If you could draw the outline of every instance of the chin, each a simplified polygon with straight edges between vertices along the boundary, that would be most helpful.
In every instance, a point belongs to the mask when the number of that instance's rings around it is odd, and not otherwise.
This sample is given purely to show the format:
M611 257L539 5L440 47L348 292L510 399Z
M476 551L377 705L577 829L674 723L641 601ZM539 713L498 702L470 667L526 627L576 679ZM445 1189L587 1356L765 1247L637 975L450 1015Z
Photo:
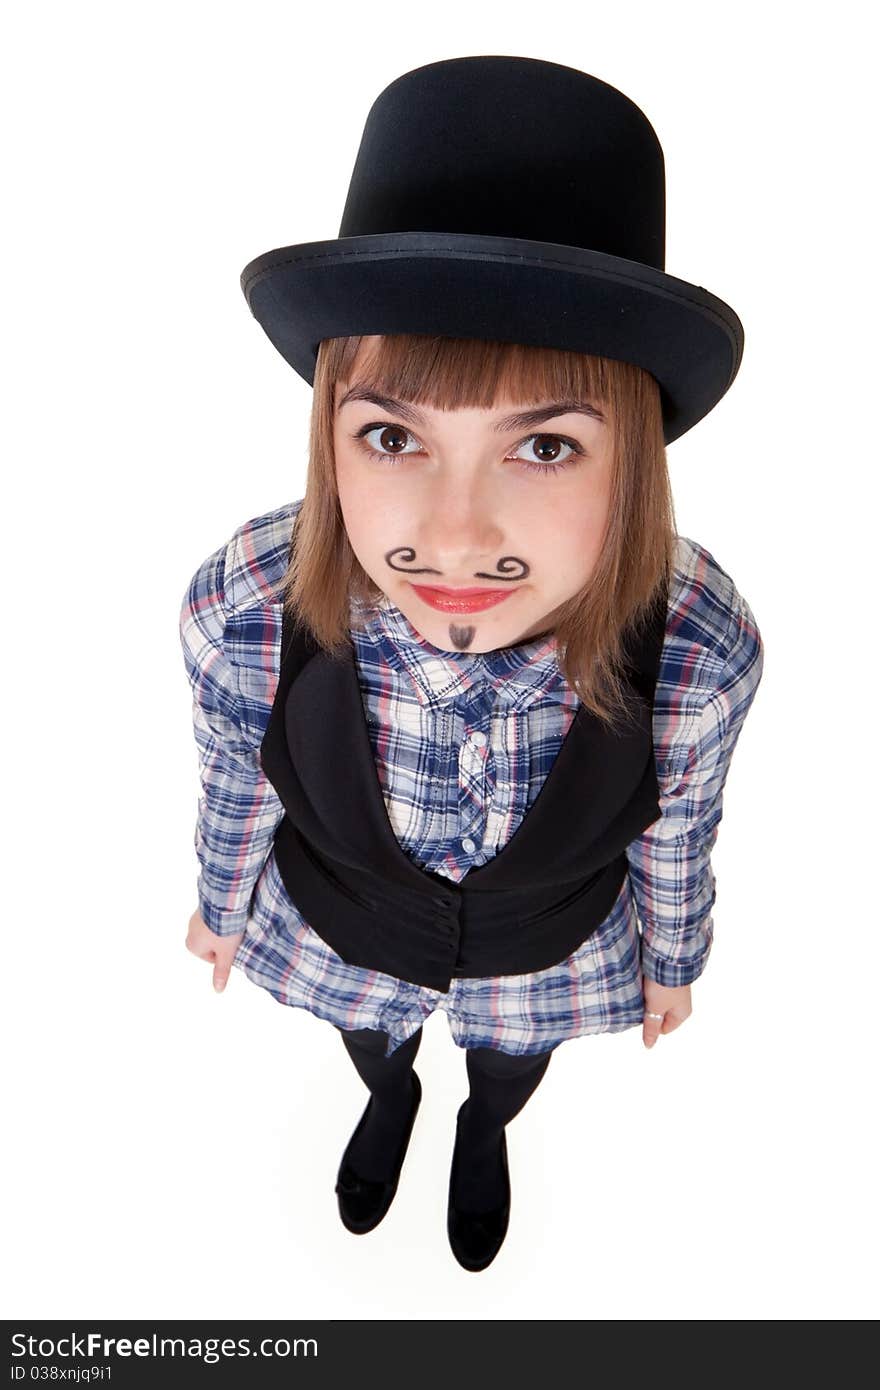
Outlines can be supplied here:
M486 613L439 614L434 618L406 614L417 632L432 645L443 651L464 651L474 654L481 654L533 640L533 635L525 635L532 628L536 629L534 636L543 635L546 624L533 622L524 629L518 624L495 622L488 622ZM461 633L461 640L457 643L453 638L453 633Z

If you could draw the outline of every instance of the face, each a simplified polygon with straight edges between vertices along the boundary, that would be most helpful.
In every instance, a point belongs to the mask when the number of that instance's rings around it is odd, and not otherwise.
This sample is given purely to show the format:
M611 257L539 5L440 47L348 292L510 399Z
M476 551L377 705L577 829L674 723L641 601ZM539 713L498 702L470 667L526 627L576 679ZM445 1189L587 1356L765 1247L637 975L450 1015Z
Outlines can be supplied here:
M445 651L487 652L552 632L558 609L590 580L599 555L609 511L611 486L610 430L603 418L571 409L573 402L500 403L490 410L472 409L444 412L397 402L343 398L358 387L358 360L348 382L337 384L334 405L334 442L339 499L349 541L362 568L428 642Z

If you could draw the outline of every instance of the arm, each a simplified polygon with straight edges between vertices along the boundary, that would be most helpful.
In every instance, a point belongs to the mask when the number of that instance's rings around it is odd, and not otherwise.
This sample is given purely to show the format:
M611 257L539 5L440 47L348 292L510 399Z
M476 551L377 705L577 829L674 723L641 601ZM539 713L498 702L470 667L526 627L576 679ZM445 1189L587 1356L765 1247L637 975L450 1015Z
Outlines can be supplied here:
M712 908L717 894L711 859L723 810L723 791L736 744L763 672L763 642L748 605L741 601L733 643L716 685L702 709L688 743L674 757L667 785L661 785L661 817L627 848L630 878L642 928L642 968L645 979L667 987L688 986L704 969L713 940Z
M190 582L181 607L180 635L185 665L193 694L192 717L198 751L201 792L193 842L199 863L198 892L199 912L206 927L221 937L244 932L254 885L271 851L275 830L285 811L259 763L259 749L247 735L239 711L239 692L235 669L223 647L228 611L224 583L226 544L202 563Z

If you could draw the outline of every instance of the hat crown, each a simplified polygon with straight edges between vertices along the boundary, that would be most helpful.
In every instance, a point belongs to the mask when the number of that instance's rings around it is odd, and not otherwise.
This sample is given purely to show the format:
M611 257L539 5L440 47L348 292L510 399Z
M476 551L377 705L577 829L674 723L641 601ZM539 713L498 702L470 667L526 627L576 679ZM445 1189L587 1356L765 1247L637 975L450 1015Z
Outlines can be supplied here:
M402 75L382 91L369 109L339 229L340 238L417 231L477 234L579 247L643 263L663 272L665 265L665 169L662 148L650 122L632 100L612 86L582 71L544 60L490 55L459 58L432 63Z

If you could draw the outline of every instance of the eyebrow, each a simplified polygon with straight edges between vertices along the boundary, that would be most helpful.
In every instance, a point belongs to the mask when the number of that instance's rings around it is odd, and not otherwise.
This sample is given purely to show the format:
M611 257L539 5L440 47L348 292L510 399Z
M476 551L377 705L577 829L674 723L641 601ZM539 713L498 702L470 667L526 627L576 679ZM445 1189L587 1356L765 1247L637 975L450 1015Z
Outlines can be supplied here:
M495 423L493 429L500 433L532 427L560 415L571 413L580 413L605 424L605 416L602 411L588 402L572 401L562 401L544 405L506 416ZM367 387L355 385L346 392L338 403L337 411L351 401L369 402L392 414L398 415L410 424L420 428L426 424L426 417L412 406L372 391Z

